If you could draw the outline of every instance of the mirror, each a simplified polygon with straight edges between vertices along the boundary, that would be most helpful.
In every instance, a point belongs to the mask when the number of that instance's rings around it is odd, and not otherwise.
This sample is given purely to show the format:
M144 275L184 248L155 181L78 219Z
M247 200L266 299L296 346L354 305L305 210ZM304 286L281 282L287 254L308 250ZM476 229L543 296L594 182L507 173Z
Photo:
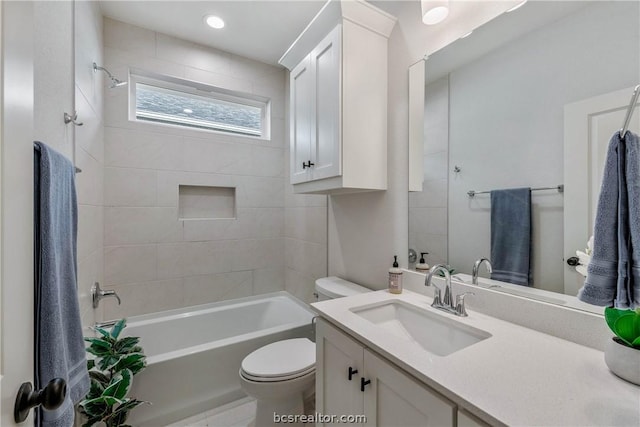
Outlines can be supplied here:
M621 127L634 86L640 82L640 2L580 1L530 2L513 12L501 15L432 55L425 62L425 86L413 85L411 91L424 91L424 142L422 158L422 190L409 192L409 247L418 253L427 252L427 264L445 263L450 265L463 281L469 280L474 261L491 254L491 190L524 187L549 189L531 192L531 245L530 260L532 279L529 287L482 280L483 285L515 294L588 309L588 305L558 294L575 295L585 279L566 260L584 250L591 235L605 151L611 135ZM640 115L636 110L631 130L638 132ZM480 276L489 277L483 265Z

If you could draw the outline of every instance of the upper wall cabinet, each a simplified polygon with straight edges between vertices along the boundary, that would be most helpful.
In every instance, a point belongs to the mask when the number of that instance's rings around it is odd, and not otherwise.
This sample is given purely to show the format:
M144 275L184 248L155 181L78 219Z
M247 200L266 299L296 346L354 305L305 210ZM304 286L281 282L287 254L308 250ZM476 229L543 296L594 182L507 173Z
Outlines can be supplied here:
M311 193L334 194L387 189L387 41L395 22L395 18L363 1L328 2L278 62L290 69L290 177L296 193Z

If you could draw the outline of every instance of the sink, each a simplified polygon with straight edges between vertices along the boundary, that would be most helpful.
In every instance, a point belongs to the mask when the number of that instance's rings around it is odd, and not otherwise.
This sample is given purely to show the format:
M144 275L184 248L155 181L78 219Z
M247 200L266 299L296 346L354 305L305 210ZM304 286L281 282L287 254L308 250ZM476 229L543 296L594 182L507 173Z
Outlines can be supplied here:
M386 301L376 304L351 308L350 311L386 331L396 336L417 344L425 350L439 356L447 356L490 337L489 333L460 323L452 319L448 319L442 315L430 312L427 308L422 309L402 301Z

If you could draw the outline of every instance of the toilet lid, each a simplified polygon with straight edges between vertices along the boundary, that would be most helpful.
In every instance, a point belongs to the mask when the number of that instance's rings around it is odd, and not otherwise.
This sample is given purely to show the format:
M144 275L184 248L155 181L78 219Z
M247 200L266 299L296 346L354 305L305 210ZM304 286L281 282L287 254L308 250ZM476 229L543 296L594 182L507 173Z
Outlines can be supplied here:
M275 342L262 347L246 356L242 362L241 366L243 371L253 377L272 378L288 376L299 374L314 368L315 362L315 344L307 338L296 338Z

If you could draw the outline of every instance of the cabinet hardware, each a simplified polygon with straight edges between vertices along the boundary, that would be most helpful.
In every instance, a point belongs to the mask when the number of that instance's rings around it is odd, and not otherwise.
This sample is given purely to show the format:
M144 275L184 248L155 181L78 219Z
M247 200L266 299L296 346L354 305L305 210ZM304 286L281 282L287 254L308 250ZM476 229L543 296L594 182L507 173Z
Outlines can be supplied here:
M573 267L580 265L580 261L578 257L573 256L573 257L568 258L567 261L566 261L569 266L575 266Z
M303 169L310 168L316 164L314 162L313 164L310 160L306 162L303 162Z
M348 380L351 381L354 374L358 373L358 370L351 367L349 367L348 372Z
M371 383L371 380L366 380L363 378L361 378L361 382L360 386L361 392L364 392L365 390L365 386Z

